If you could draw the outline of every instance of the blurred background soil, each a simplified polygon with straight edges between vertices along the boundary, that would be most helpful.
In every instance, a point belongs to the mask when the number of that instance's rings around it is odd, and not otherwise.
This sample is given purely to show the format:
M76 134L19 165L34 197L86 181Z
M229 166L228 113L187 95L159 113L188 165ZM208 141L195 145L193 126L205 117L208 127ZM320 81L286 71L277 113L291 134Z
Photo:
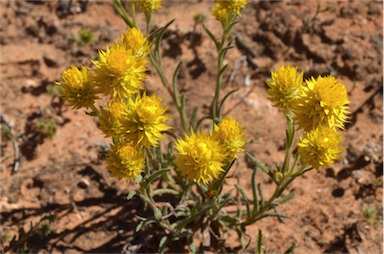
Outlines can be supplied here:
M71 65L92 65L90 59L97 59L97 52L119 37L126 29L124 22L117 16L110 1L11 1L1 0L0 7L1 129L1 236L1 248L7 250L11 244L13 252L66 253L98 252L111 253L154 252L160 239L155 231L149 228L141 234L133 233L139 219L134 215L149 216L139 199L126 200L127 194L134 186L124 181L111 178L105 167L104 155L110 143L97 128L97 122L81 110L73 111L54 95L53 84L60 79L60 73ZM273 218L260 221L248 228L252 240L247 252L255 252L258 228L263 230L264 246L268 252L282 252L294 242L298 246L294 253L382 253L383 183L383 98L382 39L383 5L381 1L251 1L244 10L233 36L235 47L228 54L225 91L240 89L230 99L224 111L243 123L247 130L247 140L255 142L246 149L271 168L280 163L284 155L285 117L266 101L265 82L270 76L270 71L288 63L294 65L305 71L305 77L333 74L346 85L350 100L350 120L343 135L344 158L329 168L310 172L295 181L288 191L296 191L294 199L278 208L280 212L290 216L282 222ZM200 25L195 26L194 15L201 14L206 16L206 25L213 31L219 31L220 25L209 15L214 1L166 1L163 8L153 16L153 25L158 28L175 18L163 42L164 70L170 79L179 59L183 62L179 85L186 95L189 115L196 105L206 114L214 91L216 64L214 46ZM150 74L145 83L146 88L164 98L164 103L170 105L171 100L161 85L154 70L150 67ZM251 172L241 156L233 170L237 170L242 187L249 189ZM269 194L273 186L261 173L259 178ZM176 116L170 122L179 131L175 108L170 107L169 113ZM229 234L228 245L236 245L236 234ZM186 251L175 243L168 251L173 252ZM53 212L57 220L49 224L46 216Z

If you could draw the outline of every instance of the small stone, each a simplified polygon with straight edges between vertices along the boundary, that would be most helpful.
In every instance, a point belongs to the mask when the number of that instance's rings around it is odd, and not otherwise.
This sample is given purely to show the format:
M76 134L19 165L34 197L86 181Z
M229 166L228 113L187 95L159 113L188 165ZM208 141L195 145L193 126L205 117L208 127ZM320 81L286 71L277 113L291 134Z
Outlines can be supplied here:
M83 189L87 189L90 185L90 184L89 180L88 180L84 178L82 179L78 182L77 186Z

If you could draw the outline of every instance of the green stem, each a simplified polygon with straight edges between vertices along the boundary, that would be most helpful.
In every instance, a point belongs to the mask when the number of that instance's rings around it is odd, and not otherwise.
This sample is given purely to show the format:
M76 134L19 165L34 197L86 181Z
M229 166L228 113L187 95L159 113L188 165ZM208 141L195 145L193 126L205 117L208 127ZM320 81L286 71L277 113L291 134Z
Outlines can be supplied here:
M222 75L224 74L220 73L220 71L223 67L223 61L222 47L222 43L218 51L217 74L218 72L216 79L216 84L214 98L212 105L212 112L213 120L215 123L215 119L219 118L220 120L220 117L217 112L218 108L218 103L220 96L220 92L222 81Z
M130 1L130 13L132 18L132 22L135 28L136 27L137 27L136 23L135 12L135 5L134 1Z
M146 19L146 34L149 35L150 31L150 27L152 18L152 14L150 13L145 13Z
M232 29L235 18L233 18L226 27L223 27L223 32L220 43L216 43L218 57L217 66L217 74L216 81L215 92L212 104L212 117L214 124L216 120L220 121L221 119L221 112L218 112L220 95L220 90L222 87L222 82L223 72L222 70L225 57L227 49L223 49L225 44Z
M286 113L287 124L286 137L286 145L284 162L281 171L282 169L282 173L285 173L289 171L290 160L293 144L295 132L294 126L293 115L292 111L289 108Z
M260 208L254 215L245 221L240 224L243 224L245 226L252 224L258 220L262 216L265 211L269 210L272 203L278 197L282 190L280 188L281 184L279 183L276 187L274 192L273 194L267 202L262 206ZM281 182L283 182L282 180Z

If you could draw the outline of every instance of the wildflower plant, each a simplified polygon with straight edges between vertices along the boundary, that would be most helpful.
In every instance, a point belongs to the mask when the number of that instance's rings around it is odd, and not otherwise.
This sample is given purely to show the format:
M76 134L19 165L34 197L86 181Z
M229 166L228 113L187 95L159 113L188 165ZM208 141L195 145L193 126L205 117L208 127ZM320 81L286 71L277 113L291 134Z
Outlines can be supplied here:
M174 20L155 30L151 30L151 18L162 5L161 0L129 1L129 13L118 0L113 0L114 6L128 26L127 31L116 41L99 52L99 60L93 60L93 68L72 66L62 74L62 81L57 83L60 95L75 109L84 108L90 116L97 117L99 121L99 128L107 137L111 137L111 144L106 163L111 176L137 183L138 188L128 194L128 200L137 194L154 214L146 218L141 217L135 230L140 231L150 224L155 224L163 231L158 243L158 252L164 252L169 243L182 240L192 253L199 251L195 241L200 234L205 236L196 242L218 251L226 251L225 237L228 232L236 232L239 239L239 246L231 251L248 248L250 238L246 231L248 226L265 217L286 217L273 209L292 198L294 193L285 194L284 192L294 179L313 169L325 168L339 159L343 150L340 146L341 136L339 129L343 129L348 116L348 100L345 86L332 76L314 78L303 80L304 73L296 67L285 65L273 71L266 92L273 106L282 110L287 119L285 156L284 161L274 169L270 169L246 151L244 156L252 167L250 183L252 188L250 197L238 183L231 190L227 181L231 167L245 150L246 134L244 126L230 116L222 117L222 109L226 100L236 89L222 96L223 76L228 66L224 64L227 53L233 47L230 38L231 32L248 0L218 1L212 10L212 14L222 27L220 34L216 35L202 22L203 28L214 44L217 55L217 69L215 82L212 86L214 93L209 114L197 118L199 109L195 108L191 116L187 116L185 95L179 91L177 79L182 63L178 64L171 80L163 73L160 49L163 35ZM145 91L143 86L149 63L154 67L163 85L168 92L177 111L177 116L170 116L160 97ZM260 170L269 176L276 186L271 197L264 197L262 186L255 177ZM135 19L137 10L144 12L146 19L146 32L139 30ZM170 117L178 117L181 126L169 126ZM157 197L168 197L167 204L156 202ZM202 121L210 121L210 129L201 128ZM168 149L159 144L167 135ZM185 134L180 137L170 129L182 130ZM295 144L296 129L301 130L301 136ZM100 98L107 99L106 105L102 105ZM228 212L228 207L235 208L235 212ZM287 251L295 249L293 244Z

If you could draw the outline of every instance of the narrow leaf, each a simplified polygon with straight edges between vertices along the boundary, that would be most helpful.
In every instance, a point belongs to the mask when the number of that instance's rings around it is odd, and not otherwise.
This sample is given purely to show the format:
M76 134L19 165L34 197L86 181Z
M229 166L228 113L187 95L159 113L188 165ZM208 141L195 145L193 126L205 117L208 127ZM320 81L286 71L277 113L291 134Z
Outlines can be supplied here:
M216 49L219 49L219 44L215 37L212 33L205 25L206 24L203 24L203 28L208 35L214 43L216 47Z
M259 229L258 232L257 247L257 253L260 254L262 253L262 245L263 237L262 230Z
M128 26L132 28L135 27L135 26L132 21L128 16L123 6L120 1L121 0L113 0L113 3L114 7L119 14L123 19Z
M252 185L252 189L253 203L253 207L252 216L253 216L257 213L258 209L258 201L257 188L256 179L257 171L258 167L256 165L253 171L251 183Z
M284 252L284 254L288 254L292 253L295 248L297 247L295 243L291 243L293 244Z
M191 117L190 124L194 131L196 132L196 128L195 130L196 125L196 121L197 115L199 110L198 107L194 107L194 109Z
M144 184L143 185L144 190L151 182L163 174L171 170L168 168L164 169L162 169L155 172L146 179Z
M220 104L219 111L219 115L221 115L222 109L225 102L229 97L231 95L237 91L239 90L239 88L235 88L237 89L234 89L227 93L223 98Z
M292 192L287 195L276 201L275 202L279 205L280 205L288 201L294 197L295 193L296 192Z
M249 159L256 165L260 168L266 173L275 181L274 176L273 178L273 173L262 163L253 156L250 153L246 152L246 157Z
M133 198L136 194L136 192L137 191L133 190L129 192L127 196L127 200L129 200Z
M158 248L159 253L163 253L164 251L164 249L169 241L169 240L168 236L163 236L160 241L159 244L159 250Z

